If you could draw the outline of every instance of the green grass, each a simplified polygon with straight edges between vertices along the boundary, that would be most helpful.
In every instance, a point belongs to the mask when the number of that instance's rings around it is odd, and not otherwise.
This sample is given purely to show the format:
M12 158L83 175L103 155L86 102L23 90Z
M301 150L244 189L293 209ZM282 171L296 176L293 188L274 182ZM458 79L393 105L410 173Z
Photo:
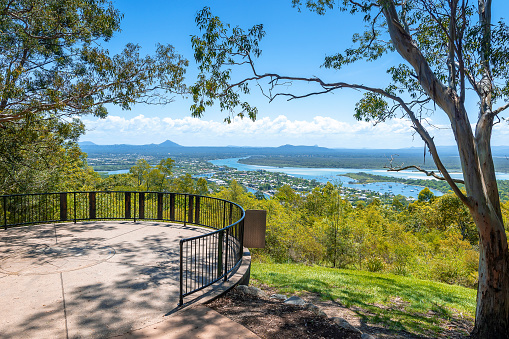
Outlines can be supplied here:
M299 295L305 291L319 293L322 298L336 301L354 310L367 323L381 324L392 330L403 330L411 333L438 336L443 331L439 325L454 319L473 319L475 311L476 299L476 290L408 277L386 274L294 264L282 264L252 263L251 276L254 285L267 285L283 293Z

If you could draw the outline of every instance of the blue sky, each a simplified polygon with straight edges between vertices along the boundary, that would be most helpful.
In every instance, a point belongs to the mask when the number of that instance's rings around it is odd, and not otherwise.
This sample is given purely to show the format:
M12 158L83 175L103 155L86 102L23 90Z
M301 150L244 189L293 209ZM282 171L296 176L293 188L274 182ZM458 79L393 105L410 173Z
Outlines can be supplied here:
M115 144L119 143L140 144L159 143L168 139L186 146L201 146L205 145L222 146L277 146L285 144L312 145L335 148L383 148L422 147L423 143L418 136L414 136L408 122L404 119L397 119L374 126L370 123L356 121L353 117L355 102L362 96L359 92L344 89L333 94L317 96L289 102L283 99L276 100L269 104L265 98L253 89L248 101L260 109L257 122L237 119L230 125L222 122L226 115L216 107L209 109L201 119L191 118L189 108L192 100L176 97L174 103L164 106L135 105L131 111L125 111L113 106L108 107L109 115L106 119L83 118L88 131L80 140L101 144ZM145 54L152 54L157 43L171 44L191 62L186 78L188 83L192 83L197 73L193 60L190 36L199 33L194 21L196 12L205 6L211 7L212 13L233 26L238 25L245 28L262 23L267 33L261 44L263 52L257 63L258 72L275 72L288 75L317 76L329 81L355 82L371 86L386 86L388 77L385 72L388 66L401 62L397 55L386 56L375 63L359 63L339 71L320 68L325 56L342 51L352 45L351 34L363 31L364 25L360 17L335 11L319 16L306 10L299 11L291 7L291 0L268 1L264 0L168 1L156 0L117 0L113 3L124 15L121 32L103 46L115 54L127 43L132 42L141 45ZM438 145L453 145L454 141L443 113L437 111L428 121L441 128L430 130ZM506 123L495 125L492 145L509 145L509 133ZM499 1L494 4L493 17L497 19L509 12L509 4ZM470 103L471 121L475 122L476 110L474 102ZM294 85L294 88L305 90L306 85Z

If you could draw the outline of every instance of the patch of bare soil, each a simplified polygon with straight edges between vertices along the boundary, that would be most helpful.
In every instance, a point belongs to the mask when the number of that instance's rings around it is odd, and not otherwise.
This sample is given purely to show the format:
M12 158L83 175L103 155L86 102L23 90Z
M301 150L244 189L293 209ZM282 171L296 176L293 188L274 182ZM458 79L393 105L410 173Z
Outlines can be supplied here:
M338 338L357 339L362 336L358 333L348 331L341 329L336 325L330 319L318 316L311 311L305 310L303 306L285 304L281 301L256 297L257 296L248 295L233 289L225 295L211 302L207 306L236 322L241 324L257 335L262 338L311 338L315 339L322 338Z
M294 305L288 305L279 300L248 295L234 289L225 295L206 305L221 314L244 326L262 338L349 338L356 339L362 337L359 333L346 330L337 326L331 319L320 317L300 306ZM328 300L322 300L318 294L312 293L306 293L299 296L306 301L314 304L326 313L329 318L334 317L345 319L348 323L362 332L377 338L391 339L398 338L406 339L415 338L434 338L436 335L420 336L404 331L397 331L388 329L381 325L367 323L362 315L370 315L365 310L345 307L336 301ZM473 324L471 319L462 319L456 318L440 324L444 331L441 337L454 339L467 338L467 333L471 331ZM263 290L269 295L278 292L264 286ZM397 299L392 307L398 307Z

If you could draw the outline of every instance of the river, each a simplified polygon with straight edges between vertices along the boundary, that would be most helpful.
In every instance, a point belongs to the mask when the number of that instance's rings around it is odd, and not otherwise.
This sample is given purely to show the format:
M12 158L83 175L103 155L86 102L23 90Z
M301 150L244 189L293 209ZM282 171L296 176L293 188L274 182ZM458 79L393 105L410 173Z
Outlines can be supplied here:
M420 172L413 171L389 172L383 169L363 169L341 168L317 168L283 167L263 166L242 164L237 161L243 158L227 158L229 159L210 160L212 164L222 167L227 166L238 170L247 171L264 170L272 172L278 172L285 173L292 176L312 180L314 179L321 183L325 183L329 181L333 183L337 182L341 182L343 186L363 190L378 192L382 194L387 193L396 195L400 194L407 197L412 197L416 200L419 193L424 187L393 182L385 182L362 184L356 184L354 180L341 174L362 172L375 175L381 175L389 177L408 179L418 179L435 180ZM497 173L497 179L502 180L509 180L509 173ZM451 173L451 177L459 179L462 178L462 173ZM118 171L110 171L109 174L125 173L129 170L120 170ZM443 193L432 188L431 191L437 196L441 196Z
M281 172L296 177L312 180L314 179L319 182L324 183L329 182L334 183L341 182L342 186L357 189L377 192L381 194L386 193L396 195L400 194L407 197L411 197L417 199L419 192L424 188L420 186L409 185L393 182L384 182L361 184L355 184L356 180L350 178L342 175L348 173L355 173L362 172L370 174L409 179L430 179L422 173L410 171L394 172L388 172L385 170L341 168L317 168L283 167L264 166L244 164L238 162L241 158L230 158L226 159L212 160L208 162L220 167L225 166L244 171L266 170L272 172ZM444 194L437 190L430 189L436 196L440 196ZM461 177L461 174L455 174L456 177Z

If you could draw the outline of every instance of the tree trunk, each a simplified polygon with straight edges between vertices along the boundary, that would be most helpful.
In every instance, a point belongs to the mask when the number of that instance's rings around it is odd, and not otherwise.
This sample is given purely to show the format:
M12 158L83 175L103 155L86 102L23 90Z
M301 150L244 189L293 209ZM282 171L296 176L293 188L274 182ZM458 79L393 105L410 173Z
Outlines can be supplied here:
M475 338L509 338L509 256L507 239L503 225L493 209L487 209L472 210L474 218L480 232L480 237L479 280L477 296L477 304L475 326L471 336Z
M475 139L472 134L467 114L463 107L457 107L454 113L455 119L450 122L457 142L468 199L467 205L479 232L479 274L475 326L471 335L475 338L509 338L509 254L507 238L503 223L490 144L492 122L482 123L482 118L477 126Z

